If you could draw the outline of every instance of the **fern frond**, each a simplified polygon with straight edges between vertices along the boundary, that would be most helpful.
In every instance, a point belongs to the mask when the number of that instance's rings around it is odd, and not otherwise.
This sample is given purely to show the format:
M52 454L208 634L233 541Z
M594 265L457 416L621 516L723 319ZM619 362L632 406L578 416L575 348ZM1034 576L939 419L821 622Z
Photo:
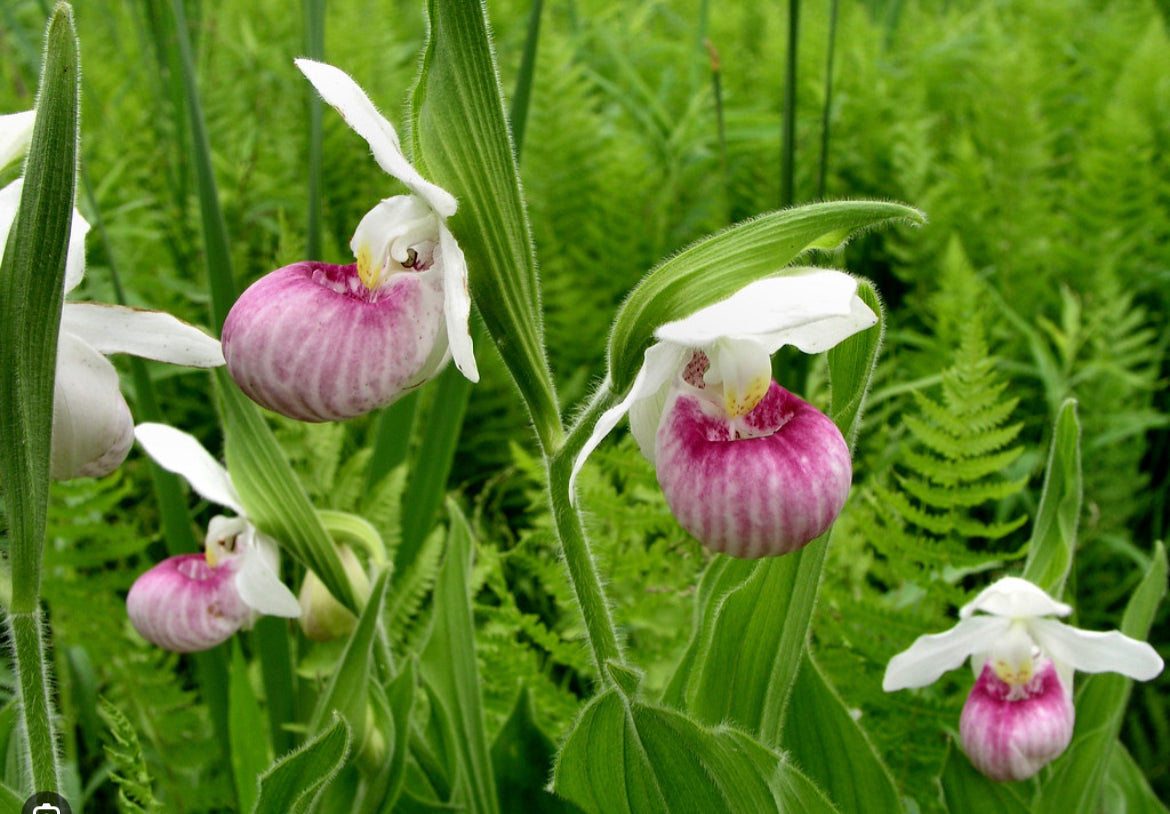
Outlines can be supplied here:
M163 804L154 796L151 777L136 731L127 718L108 699L102 698L99 703L99 714L106 725L110 739L105 745L105 752L112 765L110 777L118 787L118 806L121 811L136 814L151 814L164 810Z

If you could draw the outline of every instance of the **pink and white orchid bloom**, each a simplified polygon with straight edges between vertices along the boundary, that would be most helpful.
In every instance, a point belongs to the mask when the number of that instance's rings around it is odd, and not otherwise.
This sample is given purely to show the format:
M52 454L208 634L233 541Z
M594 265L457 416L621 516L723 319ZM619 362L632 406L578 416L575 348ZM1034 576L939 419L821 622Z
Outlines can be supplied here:
M229 314L222 335L229 374L247 395L263 406L290 417L308 421L344 420L390 403L434 377L450 358L470 381L479 381L468 324L470 309L467 261L446 223L458 208L454 196L423 178L404 156L396 131L349 75L330 65L301 58L295 62L317 90L368 143L377 165L408 188L409 194L390 197L377 204L359 223L350 244L357 262L343 266L314 262L296 263L266 275L246 290Z
M58 480L109 474L123 462L133 441L133 420L121 391L117 371L104 356L115 353L129 353L143 358L206 369L224 364L219 342L196 328L165 313L113 305L65 302L62 310L55 381L51 463L51 476ZM35 111L0 116L0 169L25 152L31 137ZM83 279L85 268L84 241L90 225L74 210L65 269L64 291L67 296ZM0 190L0 251L6 243L20 203L23 179L17 179Z
M670 508L681 525L712 550L744 558L780 555L796 550L828 530L848 496L852 472L848 448L840 432L827 416L772 381L770 356L787 344L807 353L820 353L876 323L876 316L857 295L857 281L841 271L802 268L789 274L752 282L725 300L655 330L656 344L646 350L643 365L622 402L604 413L574 464L574 478L587 457L628 412L633 435L646 458L655 464L658 479Z
M277 544L250 524L228 473L193 436L163 424L142 423L135 430L135 436L147 453L163 468L183 476L201 497L236 512L236 517L215 516L210 522L203 553L174 556L160 563L139 577L127 595L127 611L133 625L144 638L163 648L177 652L191 652L208 649L221 643L242 628L247 630L260 614L293 618L300 615L300 605L295 595L279 579L279 553Z
M1114 672L1143 681L1156 677L1163 669L1163 661L1151 646L1117 632L1086 632L1048 617L1070 615L1073 608L1056 600L1029 581L1009 576L991 585L960 610L960 623L944 633L921 636L906 650L890 660L882 683L885 691L926 686L970 658L977 678L959 721L962 746L974 765L987 776L1000 782L1029 779L1066 749L1072 737L1074 718L1072 683L1074 670L1091 673Z

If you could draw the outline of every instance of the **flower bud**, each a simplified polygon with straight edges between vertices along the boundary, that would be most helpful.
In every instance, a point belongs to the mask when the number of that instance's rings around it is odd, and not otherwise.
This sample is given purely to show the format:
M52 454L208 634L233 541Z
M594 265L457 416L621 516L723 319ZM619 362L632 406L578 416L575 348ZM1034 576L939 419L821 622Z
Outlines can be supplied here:
M247 395L262 406L292 418L307 421L329 421L349 419L388 404L431 378L446 361L448 353L442 281L439 268L400 270L371 290L362 282L357 264L342 266L303 261L269 273L247 289L232 308L223 327L222 344L229 374Z
M356 625L356 616L333 597L315 573L307 571L299 596L301 612L300 623L303 632L308 639L319 642L329 641L350 634ZM346 546L338 546L338 555L356 595L362 598L368 597L370 589L368 577L351 549Z
M695 388L678 389L667 404L656 434L655 461L659 483L674 516L682 526L712 550L743 558L781 555L797 550L829 529L847 500L852 474L849 450L839 430L827 416L772 381L764 398L746 415L732 419L720 403L706 398Z
M987 661L966 702L960 720L961 743L973 765L989 778L999 781L1021 781L1029 778L1065 751L1071 740L1074 723L1074 709L1070 693L1050 660L1044 658L1026 684L1011 684L1000 678L992 661Z
M168 558L140 576L131 588L126 601L129 618L137 631L150 642L171 651L185 653L206 650L223 642L249 621L253 611L240 597L234 580L240 559L229 559L212 568L203 554L189 554Z

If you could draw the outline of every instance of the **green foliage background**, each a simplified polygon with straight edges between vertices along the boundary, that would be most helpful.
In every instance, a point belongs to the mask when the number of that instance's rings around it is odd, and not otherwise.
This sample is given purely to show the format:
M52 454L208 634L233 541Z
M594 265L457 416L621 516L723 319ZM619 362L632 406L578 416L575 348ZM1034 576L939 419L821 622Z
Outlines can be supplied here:
M919 797L939 770L968 684L958 672L929 692L883 695L879 684L885 661L920 633L949 626L955 607L1019 557L1034 515L1051 424L1060 402L1075 396L1084 428L1085 507L1074 579L1081 627L1111 628L1167 523L1167 314L1170 309L1170 71L1168 19L1148 0L846 0L840 4L830 116L826 195L904 200L929 213L927 228L867 235L830 260L875 281L888 306L889 330L857 455L854 493L835 531L813 642L826 674L869 729L904 792ZM626 291L654 264L698 237L778 205L785 14L775 5L567 0L547 4L521 166L541 268L551 365L566 401L577 401L600 373L609 318ZM212 733L213 710L194 691L189 662L145 646L127 625L121 599L135 576L164 554L145 461L136 453L119 474L55 487L45 586L76 798L130 810L211 811L228 804L234 793ZM75 9L83 66L83 212L105 228L89 240L88 274L78 299L114 301L110 270L117 270L133 304L167 310L199 325L211 323L179 78L157 45L170 20L169 3L90 0ZM451 485L469 510L480 545L474 573L479 656L490 734L502 727L521 684L532 693L539 725L554 737L566 731L589 687L591 666L549 524L526 417L499 363L481 350L484 382L472 393ZM240 286L304 255L308 87L291 61L304 51L302 19L286 2L203 2L187 4L214 161ZM584 473L582 493L618 621L652 692L660 690L689 636L693 592L708 555L673 522L647 465L627 438L606 444ZM358 79L389 117L400 121L425 30L419 2L349 0L328 4L325 55ZM392 541L401 482L365 494L354 458L372 431L371 419L336 427L281 427L281 438L319 506L364 510ZM345 262L352 227L376 199L396 192L339 118L325 119L325 261ZM823 4L805 4L801 21L796 188L798 201L815 197L829 23ZM12 0L0 10L0 112L31 108L46 8L35 0ZM1170 797L1170 728L1166 677L1135 689L1123 736L1162 798ZM166 419L220 448L204 373L151 367ZM512 87L523 43L528 2L488 0L505 89ZM438 565L433 551L401 605L396 645L404 648L429 611L423 599ZM818 363L781 357L780 380L824 405L824 374ZM720 142L706 39L718 51L727 140ZM301 674L309 677L330 655L301 641ZM1164 609L1150 640L1170 657L1170 623ZM194 518L201 529L212 510L200 506Z

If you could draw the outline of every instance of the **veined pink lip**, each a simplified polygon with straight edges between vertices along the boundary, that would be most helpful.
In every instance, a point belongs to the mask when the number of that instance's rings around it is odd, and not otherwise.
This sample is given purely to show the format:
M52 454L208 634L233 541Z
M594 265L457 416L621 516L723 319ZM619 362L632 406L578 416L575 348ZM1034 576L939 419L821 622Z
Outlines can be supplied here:
M669 402L658 430L655 455L658 479L671 510L682 526L711 549L744 559L780 555L797 550L828 530L841 510L849 493L852 471L848 448L838 428L821 412L772 381L767 395L742 421L759 437L735 438L728 417L714 414L709 404L695 394L683 392Z
M362 285L355 265L340 266L314 262L303 262L281 268L261 278L243 293L225 320L222 343L229 374L248 396L266 408L303 421L346 420L387 404L431 378L446 359L447 343L441 283L436 270L398 273L374 293Z
M1014 687L998 678L990 660L985 664L965 704L960 721L960 732L964 750L975 766L988 777L1000 781L1027 780L1063 752L1071 741L1075 714L1070 691L1062 683L1051 661L1046 660L1026 686Z
M214 568L208 564L203 554L189 554L168 558L141 575L131 588L127 598L128 615L136 630L149 641L168 650L183 653L205 650L221 643L235 633L251 618L252 610L242 601L235 586L236 560L226 561Z

